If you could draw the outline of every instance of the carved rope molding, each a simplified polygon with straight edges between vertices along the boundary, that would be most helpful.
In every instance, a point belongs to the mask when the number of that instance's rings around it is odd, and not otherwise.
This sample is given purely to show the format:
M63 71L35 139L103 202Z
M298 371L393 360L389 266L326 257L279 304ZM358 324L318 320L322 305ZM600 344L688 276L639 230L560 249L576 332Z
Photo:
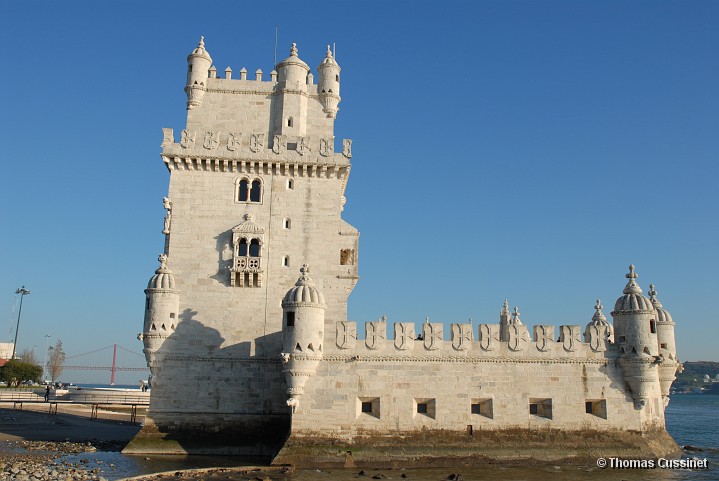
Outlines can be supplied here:
M283 89L275 89L273 83L271 87L268 82L266 85L271 88L264 90L236 90L228 89L208 88L210 87L205 88L205 93L215 93L237 95L254 95L267 96L269 95L276 96L284 94L292 94L301 95L311 99L314 99L320 101L322 94L317 93L317 94L310 93L299 90ZM252 82L258 82L255 80L245 80ZM219 79L223 81L227 79Z

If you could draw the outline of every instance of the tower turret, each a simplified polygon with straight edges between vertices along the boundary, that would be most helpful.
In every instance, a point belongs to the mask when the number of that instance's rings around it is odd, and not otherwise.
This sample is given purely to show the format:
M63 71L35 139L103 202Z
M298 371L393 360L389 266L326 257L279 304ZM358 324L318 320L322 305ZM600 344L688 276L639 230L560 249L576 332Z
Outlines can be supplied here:
M675 324L670 313L664 309L662 304L657 297L657 292L654 285L650 283L650 288L649 295L657 314L656 318L657 322L657 335L659 346L659 354L663 361L658 369L659 373L659 379L662 395L666 405L669 401L669 396L671 385L676 378L675 376L679 363L677 358L675 338Z
M641 409L651 397L657 394L658 380L656 367L659 359L656 329L656 312L650 300L642 295L642 290L636 282L637 275L634 270L636 266L630 265L629 272L626 276L629 280L624 290L624 295L617 299L614 310L611 314L614 320L614 332L616 342L619 346L619 363L622 368L624 376L631 390L636 409Z
M327 47L326 56L318 67L319 78L318 85L318 90L320 95L320 99L323 105L323 110L327 115L327 117L335 118L338 110L338 105L340 101L340 73L341 69L334 58L329 45Z
M276 65L277 77L277 83L275 88L277 93L274 110L273 131L275 135L305 136L307 129L307 75L310 70L309 66L299 58L296 44L292 43L289 56Z
M288 291L282 302L283 314L283 345L282 358L285 365L284 370L289 398L287 402L294 410L299 404L297 397L303 394L306 381L314 374L322 358L322 346L324 335L324 317L326 306L324 296L316 287L309 275L309 266L305 263L300 270L301 275L293 288Z
M596 351L605 351L607 342L613 342L614 336L614 330L612 326L607 320L602 311L603 306L598 298L595 305L595 312L591 320L587 325L585 329L585 342L592 344L592 349Z
M509 339L509 335L508 331L511 317L508 306L509 306L507 298L506 300L505 298L503 306L500 312L500 342L507 342Z
M188 68L187 81L185 89L188 99L187 106L188 110L201 105L206 89L208 76L208 72L212 64L212 60L204 45L204 37L201 37L198 45L187 58L188 64Z
M155 359L165 340L174 333L178 321L177 316L179 308L179 299L180 291L175 288L175 282L173 274L167 267L167 257L164 253L157 257L160 265L155 274L150 280L145 291L146 297L144 328L141 336L144 346L143 351L152 374L155 378Z

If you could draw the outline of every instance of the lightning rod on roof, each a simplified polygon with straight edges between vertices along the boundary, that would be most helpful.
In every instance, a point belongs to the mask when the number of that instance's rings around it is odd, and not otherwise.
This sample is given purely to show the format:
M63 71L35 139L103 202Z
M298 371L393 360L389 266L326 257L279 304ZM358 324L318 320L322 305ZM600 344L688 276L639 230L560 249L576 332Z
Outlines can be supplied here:
M279 28L277 24L275 27L275 37L274 56L274 65L278 64L277 63L277 55L278 35L278 30Z

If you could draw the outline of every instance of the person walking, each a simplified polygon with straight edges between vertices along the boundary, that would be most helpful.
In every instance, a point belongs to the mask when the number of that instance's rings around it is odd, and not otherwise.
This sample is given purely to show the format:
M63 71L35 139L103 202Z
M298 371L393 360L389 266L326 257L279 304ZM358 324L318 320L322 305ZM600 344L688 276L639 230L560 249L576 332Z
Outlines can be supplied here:
M48 385L47 384L45 392L44 399L45 402L49 402L50 392L50 386Z

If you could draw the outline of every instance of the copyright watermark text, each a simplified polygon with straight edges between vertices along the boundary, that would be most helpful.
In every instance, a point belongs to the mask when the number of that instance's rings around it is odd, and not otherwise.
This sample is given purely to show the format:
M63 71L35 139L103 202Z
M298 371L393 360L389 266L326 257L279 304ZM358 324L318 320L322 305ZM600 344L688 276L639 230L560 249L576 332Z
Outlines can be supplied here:
M603 469L607 468L614 469L708 469L708 463L706 458L702 459L695 458L687 459L670 459L660 458L655 460L635 459L625 459L611 457L607 458L598 458L596 463L598 467Z

